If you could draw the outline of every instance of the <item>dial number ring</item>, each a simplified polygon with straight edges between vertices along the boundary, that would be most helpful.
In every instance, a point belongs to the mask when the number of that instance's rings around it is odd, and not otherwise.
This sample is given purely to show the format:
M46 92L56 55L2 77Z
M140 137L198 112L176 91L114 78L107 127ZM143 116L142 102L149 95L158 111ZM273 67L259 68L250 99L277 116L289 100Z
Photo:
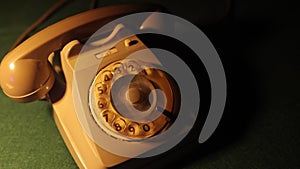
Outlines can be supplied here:
M91 86L92 96L98 104L95 108L93 104L90 104L93 118L100 128L101 128L108 134L119 139L130 140L134 139L139 140L153 136L168 129L172 125L173 121L167 116L166 116L155 107L149 110L153 112L156 111L161 115L151 121L141 122L132 120L132 119L122 116L117 110L111 99L111 91L115 82L126 76L132 76L136 77L139 76L142 78L137 78L136 83L144 83L144 86L149 86L149 82L153 83L156 88L163 90L167 98L165 109L169 111L176 118L179 112L173 110L173 100L174 94L172 90L172 85L170 85L171 81L169 81L168 77L165 73L158 69L149 68L146 64L131 60L127 60L124 62L115 62L110 64L98 72L92 85ZM127 102L129 102L133 105L146 100L140 95L144 95L143 91L148 91L136 84L134 85L139 87L132 87L127 97ZM149 95L149 91L145 93Z

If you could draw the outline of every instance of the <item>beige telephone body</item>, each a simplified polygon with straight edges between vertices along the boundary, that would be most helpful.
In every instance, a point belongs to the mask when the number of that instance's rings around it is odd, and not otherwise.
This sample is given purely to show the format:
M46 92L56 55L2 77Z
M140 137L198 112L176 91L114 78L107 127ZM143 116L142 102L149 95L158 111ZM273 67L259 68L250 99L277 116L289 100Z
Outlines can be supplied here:
M87 51L81 52L91 35L108 23L123 16L135 13L146 12L165 11L161 6L152 5L130 4L132 5L121 5L109 6L84 12L70 17L48 27L29 38L7 54L0 64L0 84L4 93L11 98L20 102L28 102L40 99L46 99L52 104L54 119L63 138L77 165L81 168L98 169L118 166L132 157L117 155L97 144L85 123L80 118L77 105L81 103L76 101L82 97L73 91L77 60L95 49L113 38L120 29L127 29L119 25L110 30L99 40L95 40L95 45L90 45ZM90 130L98 130L115 140L125 141L129 142L133 140L139 144L141 140L155 136L160 136L171 130L177 134L173 124L179 121L185 123L184 130L194 128L193 132L189 132L191 140L185 140L183 144L179 144L180 153L187 151L187 145L192 152L195 148L193 143L198 144L198 139L193 136L198 136L206 115L197 116L198 110L197 104L191 103L194 107L192 116L182 115L178 110L192 102L199 103L198 92L197 81L184 80L189 84L196 84L191 88L197 88L189 94L184 95L184 91L173 77L165 71L152 67L152 65L161 66L162 64L155 54L150 52L144 60L125 58L136 51L147 49L146 40L134 34L121 40L94 56L102 59L101 65L97 65L97 69L92 76L93 80L89 81L89 91L85 99L89 102L88 118L92 119L93 128ZM134 112L133 108L145 113L160 112L160 116L155 116L152 121L140 121L125 117L119 111L118 106ZM64 80L62 80L54 69L50 59L59 52ZM151 19L146 19L141 26L151 29L160 29L160 24L155 22L155 17ZM172 49L178 50L183 55L194 55L179 45L175 47L171 45ZM197 76L208 78L207 74L203 75L206 71L198 71L201 66L189 58L190 62L197 65ZM209 81L206 87L206 80L200 81L206 88L200 92L210 94ZM209 108L209 103L202 107L205 113ZM181 155L170 152L167 156L173 157ZM156 89L163 91L164 97L156 93ZM209 96L200 102L210 102ZM196 100L188 98L195 94ZM115 144L111 143L109 147L120 146ZM126 82L129 87L123 87ZM149 18L153 17L150 12ZM98 137L96 141L103 138ZM134 148L126 151L133 151Z
M54 119L63 138L77 165L81 168L105 168L115 166L129 159L129 158L116 155L105 150L93 142L86 134L81 125L75 112L72 89L72 84L74 69L80 51L85 41L98 29L105 24L121 16L139 12L159 11L163 8L153 5L116 5L92 10L70 17L50 26L31 37L11 51L7 55L3 60L0 67L1 87L6 95L19 102L28 102L45 98L52 103ZM142 63L133 59L121 64L117 62L123 59L123 57L136 50L147 48L137 36L133 36L120 41L115 47L105 51L104 62L99 66L99 70L91 87L92 99L95 103L93 108L101 114L95 115L95 119L99 125L103 125L114 136L119 136L131 139L141 139L150 137L168 128L172 123L170 119L165 116L161 116L152 122L137 123L129 119L123 118L109 101L110 95L109 91L116 87L116 90L127 90L122 88L122 80L116 80L111 83L111 76L121 76L117 79L125 79L134 75L130 73L138 70ZM164 72L150 68L134 77L128 91L118 91L127 93L126 96L118 96L117 101L121 99L126 100L127 104L131 104L138 109L152 109L144 95L148 95L154 88L158 87L166 93L169 100L166 107L176 116L176 103L180 97L176 97L176 83ZM48 59L53 57L55 51L60 51L62 68L64 73L65 83L58 79ZM154 64L160 64L153 56ZM107 93L104 97L98 96ZM126 124L126 130L123 128Z

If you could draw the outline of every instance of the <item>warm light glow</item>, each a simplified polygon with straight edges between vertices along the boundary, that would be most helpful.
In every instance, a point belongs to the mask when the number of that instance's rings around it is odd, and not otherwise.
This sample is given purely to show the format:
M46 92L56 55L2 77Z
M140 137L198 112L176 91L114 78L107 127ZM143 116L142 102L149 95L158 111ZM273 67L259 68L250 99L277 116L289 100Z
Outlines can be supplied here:
M11 63L9 66L10 70L14 70L15 66L14 63Z

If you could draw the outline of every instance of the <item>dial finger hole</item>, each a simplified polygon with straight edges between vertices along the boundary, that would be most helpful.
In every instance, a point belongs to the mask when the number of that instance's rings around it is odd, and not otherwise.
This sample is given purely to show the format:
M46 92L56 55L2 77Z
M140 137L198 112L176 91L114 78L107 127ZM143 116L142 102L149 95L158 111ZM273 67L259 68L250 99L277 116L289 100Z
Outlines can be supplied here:
M130 136L138 136L140 133L140 128L138 124L136 123L131 123L127 126L127 130L126 134Z
M155 133L153 133L154 129L154 124L151 122L147 123L141 124L141 128L145 134L146 135L151 135Z
M114 75L110 72L112 71L105 71L102 73L101 80L105 82L106 82L111 80L113 76Z
M108 103L106 99L104 98L99 98L98 103L98 107L99 109L103 109L107 107L108 105Z
M142 71L143 75L152 75L153 73L153 69L151 69L147 67L143 66L142 70L143 68L143 73Z
M134 72L138 73L140 69L140 65L135 61L132 61L132 60L128 62L127 65L127 71L130 73L136 73Z
M95 86L97 91L98 91L99 94L102 94L106 93L107 89L107 85L101 83L97 83Z
M113 127L117 132L121 132L124 131L125 127L126 129L126 124L125 120L121 118L117 118L113 123Z
M108 110L104 111L101 113L101 118L106 122L110 124L112 123L115 117L115 114L111 112Z
M124 73L125 69L124 71L124 65L121 63L117 63L113 66L114 74L118 75Z

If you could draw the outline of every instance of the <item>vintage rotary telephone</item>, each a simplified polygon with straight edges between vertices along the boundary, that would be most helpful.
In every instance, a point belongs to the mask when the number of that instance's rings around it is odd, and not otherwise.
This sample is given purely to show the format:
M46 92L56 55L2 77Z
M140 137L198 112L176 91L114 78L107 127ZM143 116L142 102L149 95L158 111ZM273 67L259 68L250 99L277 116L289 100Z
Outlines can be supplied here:
M0 83L4 93L11 98L20 102L28 102L40 99L47 99L53 106L55 121L66 144L77 164L81 168L96 168L117 167L122 163L130 159L153 150L155 152L161 148L164 142L152 145L155 141L146 144L142 142L148 138L157 138L172 129L176 122L192 119L192 123L186 126L194 129L184 134L199 135L207 114L199 115L195 112L191 117L183 117L180 112L186 99L179 84L173 76L163 69L165 63L157 57L155 51L147 50L149 48L163 48L171 51L179 55L195 55L187 46L169 37L148 33L141 35L130 34L130 28L116 22L113 26L94 34L99 29L106 24L123 16L141 12L146 12L164 11L162 7L154 5L136 5L117 5L92 10L70 17L50 26L29 38L7 54L2 61L0 69ZM200 103L204 103L211 98L208 76L204 70L195 75L198 82L190 82L203 89L199 89L204 98ZM148 12L146 18L139 27L145 29L166 29L159 26L160 20ZM56 55L60 55L64 78L60 79L48 59ZM186 62L193 66L198 65L197 57L190 57ZM190 137L184 144L190 144L190 140L197 142L198 138ZM199 109L207 112L209 108L209 103ZM129 147L121 147L119 142L125 142ZM126 35L115 39L124 31ZM91 74L90 67L97 67ZM101 64L92 62L101 59ZM127 110L126 115L122 114L121 110ZM198 111L199 105L195 104L194 108ZM197 97L199 91L192 93ZM134 152L135 156L131 156L129 152ZM89 39L93 33L94 39ZM118 148L124 149L119 153ZM148 159L153 160L150 155ZM144 51L138 54L137 51ZM195 99L195 103L200 101Z

